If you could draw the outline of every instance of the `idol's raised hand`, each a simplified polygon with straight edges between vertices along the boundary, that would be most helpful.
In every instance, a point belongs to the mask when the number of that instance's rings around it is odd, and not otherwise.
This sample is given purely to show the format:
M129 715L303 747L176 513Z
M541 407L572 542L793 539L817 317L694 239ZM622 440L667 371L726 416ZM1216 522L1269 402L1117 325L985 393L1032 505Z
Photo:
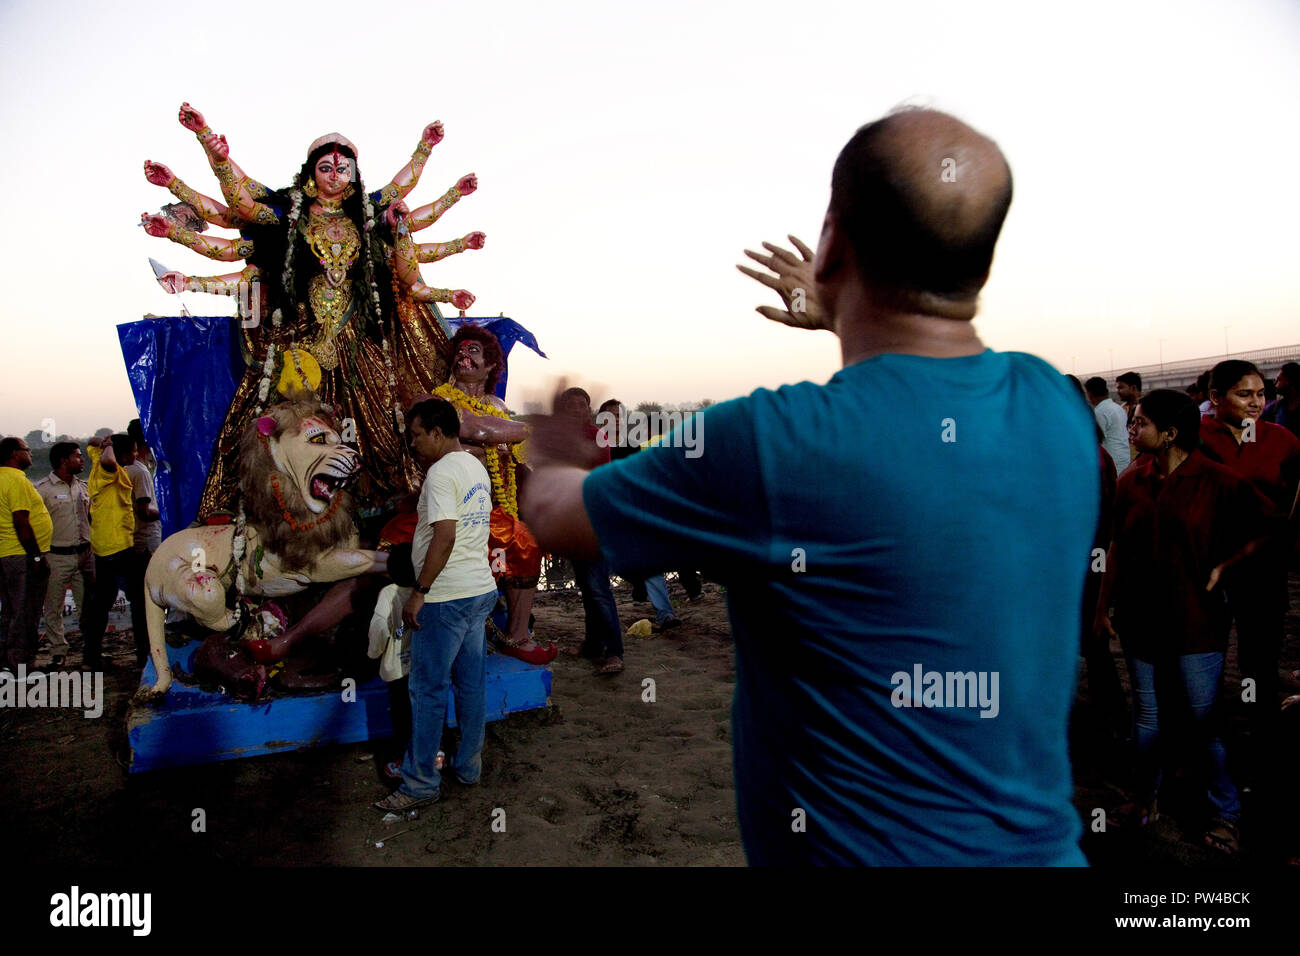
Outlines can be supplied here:
M166 188L170 185L175 177L171 170L165 165L146 160L144 164L144 172L147 180L152 184Z
M765 255L746 249L745 254L771 271L775 276L738 264L739 271L777 292L786 308L782 310L763 305L755 309L764 317L796 328L832 330L832 325L816 300L813 266L814 252L795 236L789 237L802 258L784 248L768 242L761 243L771 255Z
M431 147L437 145L441 142L445 135L443 125L441 121L436 121L426 126L421 137L423 143Z
M153 237L167 237L172 227L171 221L163 215L151 213L141 213L141 223L149 235Z
M475 297L465 289L452 291L450 298L451 303L459 310L463 311L469 309L475 301Z
M186 102L181 105L178 116L179 122L187 129L198 134L207 125L203 116L199 111Z
M472 173L464 176L458 181L455 187L462 196L468 195L474 192L478 187L477 175Z
M480 231L474 231L465 235L462 240L465 248L477 250L484 248L486 236L484 232Z

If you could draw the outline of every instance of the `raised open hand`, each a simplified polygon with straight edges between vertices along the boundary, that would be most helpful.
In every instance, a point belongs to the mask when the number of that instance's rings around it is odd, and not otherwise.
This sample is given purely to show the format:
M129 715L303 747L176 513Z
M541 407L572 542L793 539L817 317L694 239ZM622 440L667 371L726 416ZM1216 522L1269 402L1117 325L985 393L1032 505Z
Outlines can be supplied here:
M207 125L203 116L199 111L186 102L180 106L178 118L182 126L191 131L197 133Z
M478 187L477 175L472 173L464 176L457 182L456 187L462 196L468 195L474 192Z
M475 300L475 296L466 290L455 290L451 295L451 303L459 310L467 310L471 307Z
M147 180L151 183L165 188L171 184L175 177L171 170L165 165L146 160L144 164L144 172Z
M167 237L172 225L171 221L163 215L154 213L141 213L141 222L148 234L154 237Z
M430 147L438 145L445 136L443 125L441 121L435 121L427 126L422 133L421 140Z
M478 250L484 247L486 236L484 232L480 231L474 231L467 234L463 237L463 243L465 248Z
M832 330L832 324L816 299L812 265L815 253L795 236L789 237L802 258L784 248L768 242L761 243L771 255L764 255L747 249L744 254L768 268L775 276L741 265L736 266L743 273L778 292L786 308L781 310L768 306L761 306L756 309L764 317L796 328Z

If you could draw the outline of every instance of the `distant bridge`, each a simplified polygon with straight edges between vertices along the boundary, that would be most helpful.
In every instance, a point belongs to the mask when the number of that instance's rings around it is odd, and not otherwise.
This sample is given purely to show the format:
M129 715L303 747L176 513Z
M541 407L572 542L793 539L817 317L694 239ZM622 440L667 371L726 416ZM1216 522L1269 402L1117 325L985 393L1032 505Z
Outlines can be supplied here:
M1273 379L1286 362L1300 362L1300 344L1209 357L1167 362L1153 365L1117 367L1112 371L1097 371L1078 375L1080 381L1085 382L1091 377L1098 376L1104 378L1113 391L1117 375L1130 371L1136 372L1141 376L1143 393L1160 388L1173 388L1184 391L1201 373L1218 363L1230 359L1244 360L1254 363L1266 378Z

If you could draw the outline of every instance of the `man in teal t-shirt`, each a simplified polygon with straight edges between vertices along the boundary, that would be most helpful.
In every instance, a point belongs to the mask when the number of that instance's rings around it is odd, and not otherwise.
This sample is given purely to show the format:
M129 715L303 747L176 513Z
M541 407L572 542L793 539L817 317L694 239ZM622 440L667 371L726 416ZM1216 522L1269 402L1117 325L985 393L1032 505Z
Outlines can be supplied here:
M988 351L970 326L1011 196L1011 173L995 144L947 114L910 109L861 128L834 166L831 202L817 253L752 255L777 275L744 270L780 292L788 311L760 310L787 324L836 331L844 366L826 385L802 384L757 392L702 412L690 443L671 433L661 446L593 472L543 463L526 489L525 516L544 549L583 555L599 548L618 573L650 573L690 559L726 583L738 665L733 720L737 811L751 864L1082 865L1065 732L1075 677L1082 585L1100 500L1091 413L1056 370L1032 355ZM549 443L543 426L533 452L545 458Z

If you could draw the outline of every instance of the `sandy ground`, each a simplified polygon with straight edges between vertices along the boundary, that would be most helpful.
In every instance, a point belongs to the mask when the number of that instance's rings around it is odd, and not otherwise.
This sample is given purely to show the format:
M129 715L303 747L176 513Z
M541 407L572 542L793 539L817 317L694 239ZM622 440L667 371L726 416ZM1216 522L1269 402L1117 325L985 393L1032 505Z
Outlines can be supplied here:
M358 744L132 775L125 773L125 713L138 682L132 662L129 616L117 614L105 647L120 666L106 677L107 702L102 719L85 719L79 711L0 710L0 746L9 769L0 776L0 831L49 866L84 864L115 866L159 862L249 865L743 865L732 787L729 724L733 660L723 595L714 589L691 605L673 583L674 599L685 625L664 635L627 639L626 670L617 676L595 676L589 662L561 655L554 663L553 707L489 723L481 783L469 789L444 776L444 799L411 819L387 825L369 803L385 795L376 766L386 755L380 744ZM541 592L535 610L538 633L573 646L581 640L584 614L576 591ZM623 625L654 614L649 604L632 605L630 587L616 591ZM206 833L193 833L194 810L205 810ZM655 702L643 702L643 679L655 680Z
M128 776L125 770L125 713L135 687L128 617L117 615L105 647L120 665L106 680L108 699L102 719L92 720L72 711L0 709L0 750L5 756L0 782L0 829L14 858L38 859L47 865L428 865L743 865L732 786L729 714L733 679L733 654L726 622L725 597L715 588L690 605L674 581L670 586L685 626L663 635L627 639L626 670L618 676L596 677L587 662L562 655L554 664L553 707L488 724L483 779L474 789L444 778L444 799L412 819L386 825L368 804L384 794L376 765L388 756L377 743L341 746ZM1240 860L1227 864L1200 848L1194 794L1187 794L1185 813L1175 809L1142 836L1089 834L1083 844L1094 864L1109 868L1155 861L1202 867L1247 865L1263 856L1248 845ZM1080 815L1119 804L1127 777L1125 751L1093 732L1085 697L1071 732ZM582 610L576 591L542 592L535 609L538 633L575 646L581 638ZM1300 667L1300 575L1293 574L1286 663ZM623 625L653 614L649 604L633 605L629 587L615 589ZM1229 707L1234 733L1244 730L1241 707ZM655 681L655 702L643 701L644 679ZM206 832L193 832L196 809L205 814ZM1227 679L1237 678L1233 659Z

